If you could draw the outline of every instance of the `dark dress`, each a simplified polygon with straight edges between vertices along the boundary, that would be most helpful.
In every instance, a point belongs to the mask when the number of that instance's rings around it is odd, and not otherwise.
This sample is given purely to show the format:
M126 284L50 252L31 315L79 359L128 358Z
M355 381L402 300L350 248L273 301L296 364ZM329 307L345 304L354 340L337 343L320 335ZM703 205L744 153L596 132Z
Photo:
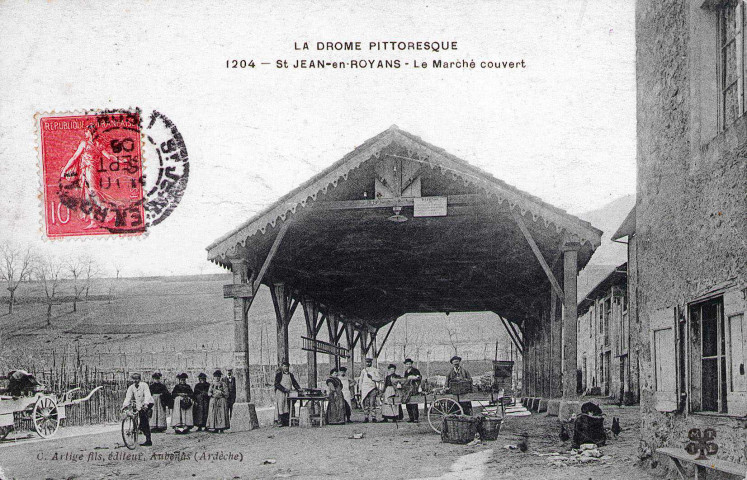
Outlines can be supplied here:
M327 385L332 384L328 394L328 403L326 412L327 418L327 423L332 425L345 423L346 413L346 404L342 390L343 386L341 381L335 377L331 377L326 381Z
M197 383L194 387L194 398L193 415L194 425L197 427L205 427L207 423L208 410L210 397L209 394L210 383L206 382L204 383Z
M154 405L152 411L152 417L150 421L151 431L156 432L161 432L166 430L167 426L167 417L168 409L173 407L172 397L167 388L162 382L154 382L149 385L150 392L154 400Z
M182 403L189 399L189 402L192 402L194 397L192 389L188 384L177 384L172 391L172 395L174 399L174 404L172 412L172 426L176 429L188 429L194 426L192 404L187 408L182 407Z

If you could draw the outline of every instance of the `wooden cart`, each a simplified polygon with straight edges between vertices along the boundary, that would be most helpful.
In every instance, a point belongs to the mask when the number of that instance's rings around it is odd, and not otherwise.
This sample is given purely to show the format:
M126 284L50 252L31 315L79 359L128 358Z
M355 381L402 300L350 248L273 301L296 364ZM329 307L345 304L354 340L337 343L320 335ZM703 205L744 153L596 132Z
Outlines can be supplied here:
M55 434L59 427L60 421L65 418L65 411L67 406L87 401L97 391L104 387L97 387L85 397L73 400L73 394L81 389L76 388L65 393L60 401L56 395L38 391L33 394L16 397L4 395L0 395L0 440L4 439L14 427L15 414L20 413L23 420L29 420L40 437L47 438Z

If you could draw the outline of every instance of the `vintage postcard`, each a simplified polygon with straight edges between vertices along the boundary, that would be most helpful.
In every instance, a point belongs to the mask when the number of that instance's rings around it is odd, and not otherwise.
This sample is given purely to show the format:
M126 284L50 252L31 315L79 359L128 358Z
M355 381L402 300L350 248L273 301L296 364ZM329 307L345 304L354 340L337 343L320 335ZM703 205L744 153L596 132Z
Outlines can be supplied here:
M75 1L0 1L0 480L49 478L386 479L417 480L699 478L747 478L747 102L747 0L615 0L423 2L229 2L118 0L101 3Z

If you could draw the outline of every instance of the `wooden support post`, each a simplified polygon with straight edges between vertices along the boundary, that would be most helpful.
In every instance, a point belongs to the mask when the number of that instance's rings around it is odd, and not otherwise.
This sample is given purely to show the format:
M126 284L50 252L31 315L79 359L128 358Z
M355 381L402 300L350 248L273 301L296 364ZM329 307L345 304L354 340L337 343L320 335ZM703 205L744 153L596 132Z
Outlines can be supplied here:
M581 246L577 243L567 243L564 247L564 283L563 288L564 294L563 323L563 397L572 397L576 395L577 345L577 269L578 251Z
M248 313L252 298L234 298L234 357L233 361L234 365L234 370L237 380L237 402L251 402L251 397L249 369L248 320ZM231 261L231 267L233 275L233 284L247 284L249 281L249 267L245 259L239 258L233 258Z
M361 327L359 335L361 354L362 365L365 365L365 360L367 357L368 349L369 345L368 340L368 333L367 326L365 325Z
M356 378L354 368L355 363L354 358L354 349L355 345L354 340L354 327L353 323L349 322L345 322L343 326L347 342L347 346L349 354L347 361L347 367L348 371L347 375L352 379Z
M551 355L550 357L551 377L550 395L554 398L558 398L562 396L562 367L563 363L562 354L562 307L561 300L557 295L555 291L551 289L549 293L550 297L550 319L551 337L550 344Z
M336 345L339 343L336 340L338 330L339 322L339 314L329 312L327 322L329 338L329 343ZM338 355L333 354L329 354L329 362L330 366L335 366L332 368L339 368L340 364L340 359Z
M291 319L291 315L292 299L290 290L284 283L273 283L270 288L271 294L276 315L277 335L277 350L278 366L284 361L290 361L289 352L288 326Z
M319 314L319 307L317 302L307 298L303 300L303 307L307 330L307 336L315 340L318 332L316 328L317 322L317 318ZM307 351L307 369L308 367L307 382L309 388L316 388L318 380L317 375L317 351Z

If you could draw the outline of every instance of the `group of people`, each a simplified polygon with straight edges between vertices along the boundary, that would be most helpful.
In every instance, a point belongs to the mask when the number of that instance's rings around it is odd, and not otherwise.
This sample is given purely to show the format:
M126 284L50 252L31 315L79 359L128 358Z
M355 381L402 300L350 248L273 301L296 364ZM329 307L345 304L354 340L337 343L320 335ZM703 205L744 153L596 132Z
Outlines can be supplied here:
M403 419L402 404L406 406L408 414L408 422L416 424L419 420L419 412L418 405L413 398L419 391L422 379L420 371L414 367L412 359L408 358L404 361L405 370L402 375L398 375L396 364L389 364L387 368L387 375L382 379L380 372L373 364L373 359L367 357L365 361L366 365L358 378L358 388L365 417L364 423L377 422L377 411L380 409L384 421ZM400 396L400 403L396 402L396 396Z
M383 421L403 419L401 405L396 405L396 396L401 396L401 403L406 405L409 418L408 422L419 422L418 404L412 399L419 391L422 378L420 371L413 366L413 361L409 358L405 360L405 370L403 375L397 374L397 367L393 364L389 364L387 375L383 377L373 363L372 358L367 358L357 382L353 383L347 375L347 367L333 368L325 382L323 390L327 396L326 423L334 425L350 422L353 405L353 389L357 386L365 416L364 422L377 421L377 412L381 409ZM300 392L301 388L295 377L290 371L290 364L285 360L275 375L275 402L279 426L288 426L290 419L290 395L293 390Z
M168 427L167 416L171 416L171 425L178 434L188 433L193 427L197 427L197 431L208 431L221 433L230 427L230 421L232 410L236 397L236 379L229 367L225 378L220 369L213 372L213 381L208 383L206 373L200 373L194 388L187 384L188 375L182 372L176 376L177 382L171 391L161 382L162 375L159 371L152 374L152 382L148 384L142 381L140 373L133 373L131 377L132 383L127 390L122 409L132 408L136 410L139 416L140 430L144 433L146 440L142 446L152 446L151 432L164 432Z

